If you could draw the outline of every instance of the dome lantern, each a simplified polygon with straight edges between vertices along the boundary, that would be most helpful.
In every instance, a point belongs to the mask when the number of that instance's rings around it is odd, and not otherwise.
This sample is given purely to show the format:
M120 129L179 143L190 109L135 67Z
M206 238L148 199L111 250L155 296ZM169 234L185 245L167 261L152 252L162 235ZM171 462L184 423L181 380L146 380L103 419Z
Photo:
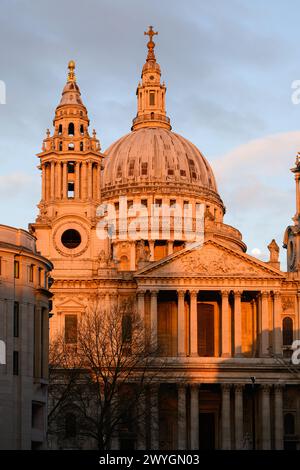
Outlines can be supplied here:
M149 30L143 34L150 36L147 44L148 52L146 60L142 70L142 83L139 83L137 89L137 101L138 107L136 116L133 120L132 130L135 130L146 127L161 127L169 130L171 129L170 120L166 113L165 101L166 87L164 83L161 83L161 72L159 64L156 62L155 51L154 53L155 44L153 40L153 36L158 34L158 32L153 31L153 27L149 25Z

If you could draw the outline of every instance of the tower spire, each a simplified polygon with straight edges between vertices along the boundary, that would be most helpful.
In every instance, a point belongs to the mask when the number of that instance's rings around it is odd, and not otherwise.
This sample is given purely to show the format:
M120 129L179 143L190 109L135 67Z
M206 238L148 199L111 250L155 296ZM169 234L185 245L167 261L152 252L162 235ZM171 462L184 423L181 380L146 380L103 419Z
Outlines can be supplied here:
M159 33L153 30L153 26L149 26L148 31L144 31L144 35L150 36L147 45L148 51L146 61L143 67L141 76L142 82L138 84L137 90L136 94L137 94L138 107L136 116L133 120L132 130L137 130L144 127L161 127L169 130L171 129L170 120L166 113L165 101L166 87L164 83L161 83L161 72L159 64L157 63L154 51L155 45L153 40L153 36Z

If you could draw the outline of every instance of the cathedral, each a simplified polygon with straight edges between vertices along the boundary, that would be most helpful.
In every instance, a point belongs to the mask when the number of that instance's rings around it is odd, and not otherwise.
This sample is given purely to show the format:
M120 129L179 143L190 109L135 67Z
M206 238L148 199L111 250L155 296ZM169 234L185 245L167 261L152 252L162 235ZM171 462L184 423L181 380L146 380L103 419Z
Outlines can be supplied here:
M37 240L37 250L53 264L51 291L53 295L52 317L50 321L50 335L53 339L64 331L66 340L72 342L79 318L84 314L90 299L96 292L107 306L130 297L135 299L137 309L147 329L154 335L162 355L168 358L168 367L157 372L155 404L152 414L158 425L151 428L151 442L145 443L139 434L134 437L131 446L138 449L300 449L300 375L291 360L293 341L299 339L300 319L300 159L292 171L295 175L297 209L293 224L284 233L284 246L287 250L287 272L280 269L278 244L273 239L269 245L270 259L264 262L249 255L240 230L224 223L225 208L211 166L196 146L184 137L172 131L171 121L166 112L166 87L155 55L154 30L149 26L146 59L137 88L137 113L132 123L131 131L102 152L95 130L90 133L88 112L83 102L75 74L75 63L70 60L68 76L53 121L53 131L47 131L39 157L42 185L38 217L29 229ZM144 226L137 236L131 236L127 227L132 223L134 207L140 207L146 219L156 209L158 215L156 227ZM114 212L116 223L106 229L107 236L101 238L99 226L108 207ZM196 240L190 238L202 213L202 237ZM168 230L161 221L164 208L169 208L171 215ZM114 442L115 448L127 448L121 437Z

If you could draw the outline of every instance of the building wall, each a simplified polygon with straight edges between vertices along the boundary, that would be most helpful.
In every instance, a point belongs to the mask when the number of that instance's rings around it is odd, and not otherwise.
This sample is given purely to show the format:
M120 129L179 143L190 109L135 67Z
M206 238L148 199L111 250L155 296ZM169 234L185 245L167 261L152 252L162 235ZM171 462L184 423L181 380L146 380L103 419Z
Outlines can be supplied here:
M0 258L1 262L0 283L0 339L6 343L6 364L0 365L0 449L27 449L43 447L45 442L46 434L48 366L49 295L48 288L48 274L51 268L51 263L37 253L35 246L35 238L26 231L0 225Z

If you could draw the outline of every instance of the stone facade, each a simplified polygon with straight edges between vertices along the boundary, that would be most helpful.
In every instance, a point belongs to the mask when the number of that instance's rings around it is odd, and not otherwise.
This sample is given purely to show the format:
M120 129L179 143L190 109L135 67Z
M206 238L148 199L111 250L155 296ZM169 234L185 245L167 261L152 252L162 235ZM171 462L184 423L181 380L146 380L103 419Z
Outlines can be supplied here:
M12 450L17 449L32 449L45 448L47 416L48 353L49 307L48 274L53 265L37 252L35 238L24 230L0 225L0 340L4 342L6 351L4 363L0 365L0 449Z
M270 261L263 262L247 254L241 233L223 222L225 209L210 165L197 148L183 137L172 132L165 105L166 86L161 82L161 72L154 53L153 31L150 27L147 58L137 90L138 109L131 133L123 137L102 154L94 131L91 137L88 130L89 121L74 74L74 63L70 62L68 80L55 114L53 135L48 131L39 157L43 183L39 217L30 228L37 238L38 250L53 262L53 317L51 321L51 334L55 337L66 329L71 317L83 315L91 297L95 294L101 295L108 304L128 297L135 298L138 311L144 320L146 333L154 336L162 354L168 358L168 367L157 373L157 395L152 397L155 404L152 423L146 442L138 435L129 442L116 439L114 446L159 449L267 449L298 448L300 444L300 377L290 363L292 341L300 338L300 281L298 264L290 258L300 256L300 247L295 245L296 255L290 255L289 237L298 237L297 225L289 228L286 236L289 253L289 273L279 268L279 249L275 241L269 244ZM149 218L154 206L159 209L165 206L178 210L171 218L169 233L163 231L160 211L156 230L149 230L149 225L137 239L128 235L127 227L133 220L133 209L137 203L142 211L141 223ZM203 208L204 238L191 246L188 233L178 230L187 219L192 232L199 207ZM104 222L106 207L113 207L116 218L115 224L105 228L114 238L100 237L96 224ZM69 447L65 442L56 446ZM297 203L300 208L298 188Z

